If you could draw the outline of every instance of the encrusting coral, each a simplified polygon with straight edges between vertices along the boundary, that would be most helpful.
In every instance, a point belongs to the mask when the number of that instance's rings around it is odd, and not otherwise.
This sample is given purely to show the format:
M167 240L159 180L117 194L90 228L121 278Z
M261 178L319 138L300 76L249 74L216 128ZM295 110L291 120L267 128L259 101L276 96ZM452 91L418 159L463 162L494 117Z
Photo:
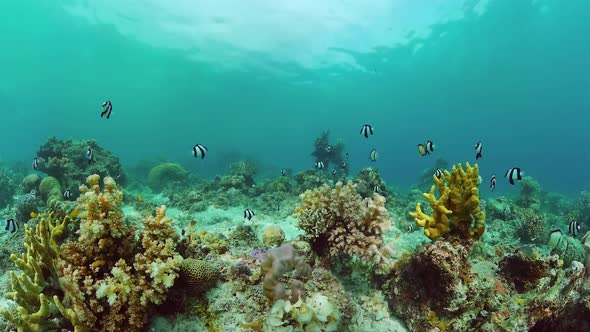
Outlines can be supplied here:
M63 200L62 192L62 188L58 180L54 177L48 176L41 181L39 185L39 191L43 199L50 208L55 208L57 204Z
M219 274L212 265L202 260L188 258L183 261L180 267L180 278L188 287L187 291L198 294L206 291L215 285L215 284L219 278Z
M0 314L9 322L15 325L19 332L48 331L57 328L59 315L58 309L51 303L52 299L57 300L61 292L59 285L57 263L59 256L59 249L58 240L63 235L69 221L69 217L65 217L62 221L55 220L51 214L39 216L39 222L33 229L28 224L24 224L25 234L25 242L26 252L21 255L12 254L10 257L20 271L16 273L12 270L10 274L12 291L7 293L6 297L17 303L16 310L1 310Z
M363 198L357 193L353 184L349 183L345 185L341 182L337 182L333 189L326 185L314 190L309 190L301 195L302 203L296 207L295 214L299 221L298 226L312 238L315 250L319 252L320 256L337 256L341 255L356 256L380 265L387 264L387 257L391 257L391 249L383 244L382 234L390 230L392 226L388 212L385 207L385 198L377 193L371 198Z
M151 189L157 191L161 191L165 187L170 184L171 184L188 180L188 173L183 167L178 164L174 163L164 163L157 165L150 170L148 174L148 183Z
M433 175L434 184L429 192L422 195L428 200L433 211L433 215L428 215L421 209L421 204L417 203L415 212L410 213L420 227L424 227L424 234L432 240L448 236L458 237L464 240L478 240L485 231L485 214L480 208L479 192L477 187L480 183L479 173L477 163L473 168L467 162L464 170L461 164L453 167L451 173L445 170L443 175L439 178ZM435 197L435 188L438 188L439 198Z

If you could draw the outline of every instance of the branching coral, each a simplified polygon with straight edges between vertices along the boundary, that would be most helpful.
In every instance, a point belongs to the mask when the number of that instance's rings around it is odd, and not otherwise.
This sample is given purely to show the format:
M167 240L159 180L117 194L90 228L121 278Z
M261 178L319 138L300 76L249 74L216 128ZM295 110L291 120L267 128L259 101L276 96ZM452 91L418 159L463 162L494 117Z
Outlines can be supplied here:
M391 222L385 206L385 198L376 193L370 198L363 199L356 191L351 182L345 185L338 181L333 189L326 185L314 190L309 190L301 195L302 203L296 207L295 214L299 221L299 227L314 239L314 246L321 255L329 254L331 256L345 255L361 257L378 264L384 263L385 259L388 254L389 249L383 245L382 234L391 229Z
M52 296L56 298L61 292L58 282L58 270L56 265L59 257L59 249L58 240L63 234L69 221L68 217L61 221L54 220L51 214L40 216L39 222L34 229L25 223L25 242L26 252L19 256L13 253L10 257L20 271L16 273L12 270L10 274L12 291L5 296L17 303L16 312L5 310L0 311L1 315L8 321L15 325L19 332L38 331L47 331L56 328L60 316L57 308L51 304Z
M431 239L436 239L445 236L453 236L465 240L477 240L485 231L485 214L480 208L479 192L477 188L480 182L477 164L473 168L467 162L465 170L461 165L453 166L451 173L445 170L443 175L439 178L433 175L434 184L429 192L422 195L428 200L433 211L433 216L425 214L421 208L421 204L417 202L416 211L410 214L419 226L424 228L424 234ZM435 186L438 190L439 198L435 197Z
M149 216L144 219L143 232L136 237L135 230L124 222L120 207L123 195L112 178L108 177L104 179L104 191L100 190L98 174L87 178L88 185L80 186L81 195L78 199L81 219L78 239L63 244L61 248L61 261L59 265L61 274L60 283L66 294L64 303L58 302L58 306L64 315L75 317L76 321L72 321L75 327L82 330L91 328L100 331L139 331L144 327L154 306L166 300L167 290L172 287L183 259L176 251L175 244L178 238L172 225L172 220L165 216L166 210L164 206L157 209L155 217Z

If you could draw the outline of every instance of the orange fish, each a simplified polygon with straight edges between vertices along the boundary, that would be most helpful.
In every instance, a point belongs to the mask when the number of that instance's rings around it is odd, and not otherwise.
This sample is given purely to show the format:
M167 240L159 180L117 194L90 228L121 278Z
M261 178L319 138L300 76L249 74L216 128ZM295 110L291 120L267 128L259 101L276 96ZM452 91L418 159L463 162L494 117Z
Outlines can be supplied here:
M139 202L143 202L143 198L141 194L139 194L138 193L137 198Z

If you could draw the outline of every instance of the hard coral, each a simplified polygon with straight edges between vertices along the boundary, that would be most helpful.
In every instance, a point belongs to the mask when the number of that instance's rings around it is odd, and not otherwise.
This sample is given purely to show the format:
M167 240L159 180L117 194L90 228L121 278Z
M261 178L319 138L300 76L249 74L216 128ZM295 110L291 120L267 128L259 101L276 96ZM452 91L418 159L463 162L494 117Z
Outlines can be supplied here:
M180 182L186 181L188 178L188 173L183 167L178 164L174 163L164 163L157 165L151 169L148 175L148 183L151 189L158 191L162 190L168 185Z
M265 295L273 301L290 299L290 303L295 303L301 298L305 298L305 292L304 283L311 275L311 267L302 260L297 254L296 250L290 244L286 244L281 247L270 249L265 255L261 265L261 271L264 276L263 287ZM289 282L290 295L287 291L287 288L281 279L289 272L294 272Z
M547 274L550 268L553 268L557 266L556 261L546 258L527 255L520 251L516 251L516 252L503 258L499 264L499 273L514 287L517 292L522 293L529 290L537 284L540 278Z
M180 268L180 279L188 286L187 290L190 292L199 294L204 292L213 287L219 278L219 275L216 269L210 264L202 260L189 258L184 260Z
M61 186L58 180L52 176L48 176L41 181L39 187L39 191L43 199L50 208L56 208L59 202L63 201L62 190Z
M176 251L175 244L178 239L173 227L171 219L165 216L166 210L164 206L157 209L155 217L149 216L144 219L143 232L137 235L134 228L124 222L120 206L123 195L112 178L108 177L104 179L104 191L99 187L99 175L93 175L87 178L87 185L80 187L81 195L78 199L81 220L77 239L61 245L60 283L66 294L66 300L57 304L71 316L77 319L73 324L75 328L83 330L91 329L98 331L114 331L118 330L139 331L144 327L155 305L162 303L166 298L168 289L172 286L177 276L182 259Z
M376 263L381 263L385 256L382 234L391 229L391 222L385 206L385 198L376 193L370 198L363 199L356 191L351 182L345 185L339 181L333 189L326 185L315 190L308 190L300 196L303 203L296 207L295 214L299 221L298 226L313 238L315 249L323 256L327 254L331 256L346 255L364 258Z
M431 239L436 239L444 236L457 238L464 241L478 240L485 231L485 214L480 208L479 192L477 188L480 183L477 163L473 168L467 162L464 170L461 164L453 167L451 173L445 170L443 175L439 178L434 175L432 177L435 184L431 188L430 192L423 195L429 202L433 210L433 216L425 214L421 208L421 204L417 203L415 212L410 213L420 227L424 227L424 234ZM435 192L435 187L437 188L440 196L436 199Z
M4 206L12 201L12 197L16 191L16 187L17 187L15 182L6 170L0 169L0 208L4 207Z

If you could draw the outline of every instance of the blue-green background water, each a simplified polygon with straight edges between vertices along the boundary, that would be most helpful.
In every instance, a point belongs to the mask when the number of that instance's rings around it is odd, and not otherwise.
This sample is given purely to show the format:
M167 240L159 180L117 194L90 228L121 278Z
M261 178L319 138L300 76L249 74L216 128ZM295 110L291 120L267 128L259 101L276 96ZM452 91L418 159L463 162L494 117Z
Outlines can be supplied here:
M350 153L353 172L368 164L368 152L375 147L380 152L379 167L388 183L403 186L416 182L420 173L440 156L452 163L475 160L474 144L482 139L484 158L480 163L485 184L492 172L501 178L508 167L519 166L548 189L572 193L588 188L590 97L589 0L384 1L253 1L245 5L240 1L73 1L5 0L0 3L0 101L2 105L0 160L32 160L38 147L52 134L60 138L93 138L119 156L126 165L159 158L181 162L198 174L209 175L226 172L228 162L240 157L257 159L265 169L279 172L280 168L302 169L312 167L312 142L324 130L330 130L333 139L343 139ZM415 145L432 138L437 147L434 157L420 158ZM190 150L195 143L205 144L211 152L206 160L193 160ZM99 119L101 102L112 99L115 112L110 120ZM358 135L362 123L372 123L377 133L368 140ZM515 190L499 180L498 193Z

